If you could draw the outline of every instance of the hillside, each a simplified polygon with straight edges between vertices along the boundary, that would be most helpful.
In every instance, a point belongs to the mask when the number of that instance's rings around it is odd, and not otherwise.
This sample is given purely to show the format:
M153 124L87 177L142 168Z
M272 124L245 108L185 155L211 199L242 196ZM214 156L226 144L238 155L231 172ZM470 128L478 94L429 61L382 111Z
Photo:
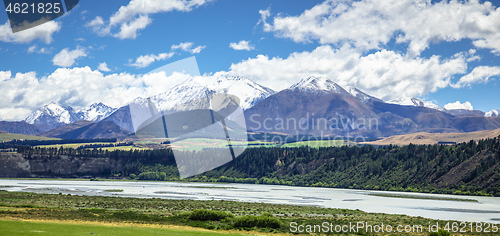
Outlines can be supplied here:
M380 140L370 142L366 142L362 144L379 145L409 145L410 143L420 145L436 144L440 142L454 142L458 143L465 142L472 140L476 140L498 137L500 134L500 128L495 130L489 130L473 132L463 133L432 133L422 132L404 135L400 135L388 137Z
M37 134L40 133L40 129L34 125L29 124L24 121L0 121L0 131L16 134L31 135Z
M469 142L451 146L437 145L411 145L399 147L389 146L377 148L370 146L311 149L307 148L285 149L274 148L254 150L247 150L246 154L222 167L199 176L194 180L229 182L238 182L326 187L382 190L407 191L458 194L483 194L500 196L500 142L498 138L476 142Z
M104 138L121 138L127 136L129 132L122 129L114 123L109 121L96 122L98 123L82 120L76 122L62 126L51 131L39 134L48 137L52 137L64 139L81 139Z

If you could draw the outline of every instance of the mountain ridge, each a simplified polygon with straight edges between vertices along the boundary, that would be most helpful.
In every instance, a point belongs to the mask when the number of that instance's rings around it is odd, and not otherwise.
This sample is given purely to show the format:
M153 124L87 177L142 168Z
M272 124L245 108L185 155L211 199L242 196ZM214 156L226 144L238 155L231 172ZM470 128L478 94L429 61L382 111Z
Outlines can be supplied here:
M365 93L358 88L348 86L344 88L328 78L311 76L307 77L285 89L278 92L260 85L249 79L241 77L207 76L203 77L193 77L164 92L148 98L136 98L131 104L115 109L98 102L86 108L80 108L64 107L56 103L47 104L25 119L25 123L5 123L3 131L27 134L37 134L53 130L65 125L81 120L94 121L109 121L130 132L134 131L133 119L142 114L146 119L152 110L172 112L196 109L208 109L209 105L206 101L206 96L211 94L224 93L234 94L240 98L240 105L246 113L247 121L254 114L260 115L262 119L257 122L263 122L269 118L291 118L297 120L310 115L312 119L335 119L341 123L336 126L343 128L354 125L353 121L375 119L380 122L376 130L361 131L355 127L343 132L334 132L329 135L361 134L373 137L388 136L416 132L465 132L497 128L498 122L491 117L497 117L498 110L487 112L463 110L447 110L431 102L409 97L388 101L384 101ZM322 132L304 130L318 135ZM297 111L297 106L301 107L302 111ZM476 122L468 125L467 122ZM273 132L280 132L275 130L269 130ZM271 97L271 101L265 101ZM5 127L11 125L10 129Z

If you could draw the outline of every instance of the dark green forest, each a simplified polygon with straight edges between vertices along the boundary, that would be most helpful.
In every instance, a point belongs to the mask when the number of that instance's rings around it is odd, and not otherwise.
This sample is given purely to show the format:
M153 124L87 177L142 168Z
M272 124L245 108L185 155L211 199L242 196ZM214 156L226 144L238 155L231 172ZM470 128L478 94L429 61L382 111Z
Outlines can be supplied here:
M174 156L170 149L152 150L116 151L110 152L96 148L82 150L57 148L47 149L25 146L18 147L18 152L28 159L39 158L49 159L58 158L62 155L86 158L110 158L118 160L123 164L118 169L103 169L100 173L100 178L125 178L143 180L157 180L211 182L246 183L362 189L477 195L500 196L500 138L472 141L451 146L443 145L426 145L386 146L376 147L367 145L363 146L316 148L303 147L297 148L249 148L238 158L214 170L183 180L179 179ZM222 149L203 150L208 158L217 158Z

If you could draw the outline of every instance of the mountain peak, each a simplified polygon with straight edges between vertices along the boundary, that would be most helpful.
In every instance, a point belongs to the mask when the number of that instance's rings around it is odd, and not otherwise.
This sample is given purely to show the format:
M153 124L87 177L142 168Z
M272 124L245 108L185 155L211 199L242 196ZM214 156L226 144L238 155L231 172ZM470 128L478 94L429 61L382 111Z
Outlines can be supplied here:
M42 107L33 113L28 117L27 117L25 121L30 124L55 123L70 123L74 121L74 118L67 108L62 107L60 104L53 102Z
M207 92L210 93L218 93L236 95L240 100L240 105L244 110L248 109L254 105L259 101L275 93L274 91L258 84L249 79L242 77L211 76L209 77L195 77L187 80L181 83L169 90L151 98L156 103L157 107L163 110L174 110L179 105L205 97Z
M493 110L485 113L485 117L499 116L500 110L500 109L496 110Z
M341 94L345 95L349 95L349 93L340 86L334 82L329 79L321 77L320 77L311 76L306 78L291 86L290 89L295 90L295 89L308 90L324 91Z

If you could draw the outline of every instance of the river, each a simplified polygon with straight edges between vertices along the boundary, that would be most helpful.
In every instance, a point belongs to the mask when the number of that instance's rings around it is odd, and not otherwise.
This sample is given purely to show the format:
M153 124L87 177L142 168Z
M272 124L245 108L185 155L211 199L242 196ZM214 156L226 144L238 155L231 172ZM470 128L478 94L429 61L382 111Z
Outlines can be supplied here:
M366 212L377 213L400 214L423 217L432 219L466 221L500 223L500 198L496 197L464 196L416 193L324 188L245 184L228 184L157 182L109 181L77 181L55 180L20 180L0 179L0 190L58 194L70 194L94 196L103 196L176 199L201 200L222 200L279 204L287 204L349 209L358 209ZM121 192L112 192L108 190L124 190Z

